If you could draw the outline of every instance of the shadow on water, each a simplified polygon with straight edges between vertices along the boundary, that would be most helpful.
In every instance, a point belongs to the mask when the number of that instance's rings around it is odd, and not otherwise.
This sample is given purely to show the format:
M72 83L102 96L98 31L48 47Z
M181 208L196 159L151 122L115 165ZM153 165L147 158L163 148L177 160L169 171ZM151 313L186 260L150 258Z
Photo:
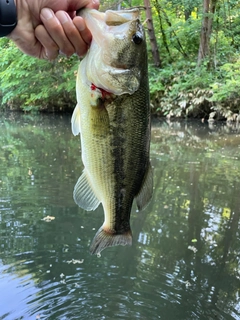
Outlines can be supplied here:
M134 240L132 247L115 247L104 250L101 257L91 256L88 251L92 238L103 221L103 211L100 206L95 212L86 212L77 207L72 198L72 190L82 170L78 138L72 136L70 129L70 116L28 116L12 114L1 116L0 121L0 264L0 319L147 319L182 320L240 319L240 237L239 233L240 203L240 129L236 126L197 123L153 121L151 155L155 178L154 199L143 212L136 212L135 205L132 211L131 221Z

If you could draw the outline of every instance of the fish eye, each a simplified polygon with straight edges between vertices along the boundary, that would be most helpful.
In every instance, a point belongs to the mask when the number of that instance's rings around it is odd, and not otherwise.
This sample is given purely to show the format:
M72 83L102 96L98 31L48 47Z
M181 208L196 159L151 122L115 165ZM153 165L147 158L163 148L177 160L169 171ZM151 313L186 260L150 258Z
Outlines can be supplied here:
M132 37L133 42L138 45L142 43L143 39L139 32L135 33Z

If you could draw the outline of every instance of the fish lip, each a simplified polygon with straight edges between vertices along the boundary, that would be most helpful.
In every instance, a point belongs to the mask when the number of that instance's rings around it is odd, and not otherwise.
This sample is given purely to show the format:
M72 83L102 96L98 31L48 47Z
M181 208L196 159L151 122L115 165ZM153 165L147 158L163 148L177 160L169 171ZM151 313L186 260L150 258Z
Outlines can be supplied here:
M119 60L117 54L115 55L111 53L111 59L109 59L109 46L114 39L121 39L127 35L133 20L137 20L137 26L139 22L139 9L122 10L118 11L107 10L106 12L101 12L97 10L88 8L83 8L76 13L81 16L85 21L88 28L92 34L92 41L90 46L88 64L88 70L92 70L92 67L96 65L96 77L93 77L89 71L88 76L88 80L99 88L116 95L129 94L133 94L139 89L141 76L141 72L138 67L136 69L135 61L127 60ZM136 25L133 25L133 30L135 30ZM97 64L101 60L101 66ZM114 25L110 25L112 21ZM94 51L94 55L90 54ZM123 30L127 32L122 33Z
M92 39L101 47L104 41L104 35L107 31L107 33L111 33L110 28L117 26L127 26L122 28L128 29L127 25L129 25L132 21L137 20L139 21L139 9L135 8L127 10L122 10L116 11L112 10L108 10L104 12L101 12L95 9L85 8L81 8L83 9L78 10L76 14L84 19L87 27L92 34ZM121 30L121 34L124 34L125 29ZM101 30L101 33L99 37L98 31ZM117 16L119 19L118 21Z
M81 16L83 17L87 15L89 11L94 12L100 16L100 15L105 16L105 18L104 20L106 21L109 14L116 14L116 11L114 10L107 10L104 12L99 11L99 10L88 8L82 8L78 10L77 9L76 14L77 16ZM128 9L117 10L117 15L122 14L126 14L126 21L129 21L133 19L133 15L135 19L139 17L139 13L140 11L138 7L134 7L136 8ZM128 14L131 14L131 16L127 17Z

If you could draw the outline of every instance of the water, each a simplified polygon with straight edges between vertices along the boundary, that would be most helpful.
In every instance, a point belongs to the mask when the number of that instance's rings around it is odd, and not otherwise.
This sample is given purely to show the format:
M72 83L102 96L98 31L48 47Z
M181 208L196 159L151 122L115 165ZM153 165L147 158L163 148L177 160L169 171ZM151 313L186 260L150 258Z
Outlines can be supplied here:
M170 123L154 120L152 131L151 158L154 167L155 183L154 197L150 205L143 212L136 212L136 205L132 209L131 222L134 240L132 247L115 247L104 250L100 258L90 255L88 251L92 239L103 221L103 211L100 206L95 212L86 212L76 206L72 198L73 188L82 170L79 140L70 133L70 116L32 116L17 114L1 115L0 123L0 319L14 320L19 319L97 319L138 319L189 320L240 319L240 193L240 129L235 125L182 122Z

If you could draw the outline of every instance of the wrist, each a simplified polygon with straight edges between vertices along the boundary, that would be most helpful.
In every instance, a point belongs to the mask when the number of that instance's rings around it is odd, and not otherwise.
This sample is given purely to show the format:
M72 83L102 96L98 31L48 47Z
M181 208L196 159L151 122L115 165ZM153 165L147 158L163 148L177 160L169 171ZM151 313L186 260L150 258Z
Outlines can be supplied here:
M3 37L9 35L17 25L17 12L16 5L14 0L0 0L0 37Z

